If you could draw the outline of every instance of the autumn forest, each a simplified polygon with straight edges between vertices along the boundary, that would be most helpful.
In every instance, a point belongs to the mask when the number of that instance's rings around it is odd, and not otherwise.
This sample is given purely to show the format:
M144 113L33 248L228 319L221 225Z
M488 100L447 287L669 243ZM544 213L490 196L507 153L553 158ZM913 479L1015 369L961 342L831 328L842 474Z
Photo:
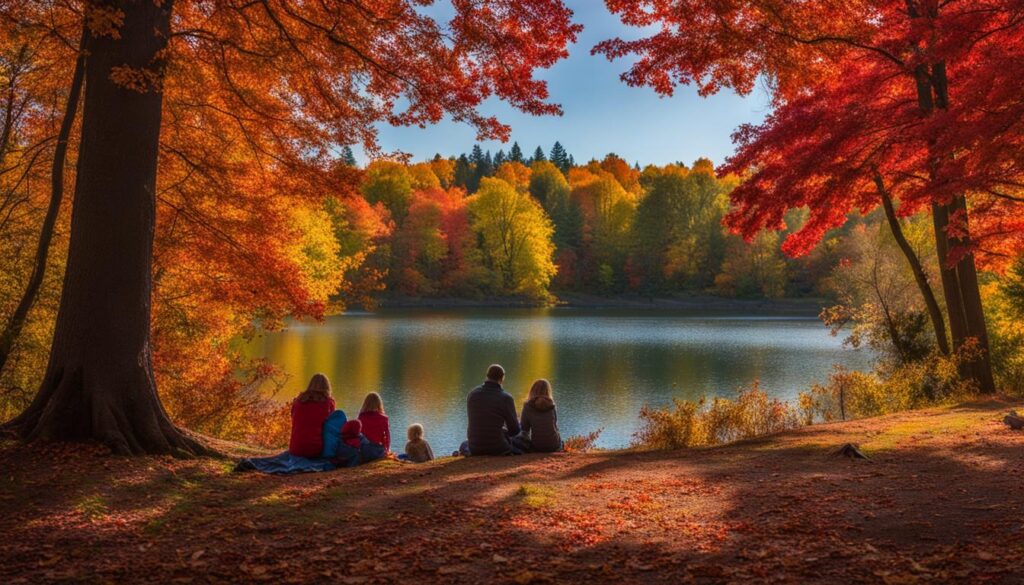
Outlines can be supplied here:
M141 581L154 571L182 580L391 582L417 577L441 582L762 581L1013 582L1021 576L1019 518L1024 334L1024 0L807 0L607 0L590 4L563 0L256 0L0 0L0 476L0 530L17 537L0 544L0 580L15 582ZM871 357L869 369L838 367L781 398L752 378L744 388L702 388L707 397L641 405L628 451L595 449L601 430L559 438L557 454L490 458L439 449L437 459L419 466L388 456L358 469L292 476L243 475L244 462L294 448L297 403L274 397L289 377L280 365L247 349L253 339L301 324L312 328L346 312L470 303L477 307L564 308L622 302L651 305L682 300L699 307L724 303L756 312L787 303L811 308L823 331ZM572 135L539 145L493 113L495 102L524 115L555 119L573 106L552 100L548 74L577 54L615 67L616 85L662 97L765 94L769 109L759 122L734 124L731 155L663 163L631 158L613 141L594 154ZM441 123L473 128L477 142L430 141L431 156L415 156L384 142L382 127L422 129L427 137ZM582 47L594 10L620 27ZM409 421L395 421L393 450L400 453ZM353 550L345 526L368 533ZM593 406L560 403L560 417ZM38 485L54 486L54 500L40 500ZM987 554L1008 541L1005 558ZM918 483L942 495L928 501Z

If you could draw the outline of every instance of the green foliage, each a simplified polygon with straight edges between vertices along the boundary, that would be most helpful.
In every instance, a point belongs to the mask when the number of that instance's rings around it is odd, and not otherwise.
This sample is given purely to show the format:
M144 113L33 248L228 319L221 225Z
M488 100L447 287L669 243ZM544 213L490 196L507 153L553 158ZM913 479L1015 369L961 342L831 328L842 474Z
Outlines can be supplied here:
M514 142L511 148L507 159L511 162L517 162L525 164L525 160L521 149L517 142Z
M1006 300L1007 310L1011 312L1019 318L1024 320L1024 254L1016 259L1013 265L999 285L999 291Z
M583 218L580 209L570 197L570 190L568 182L562 172L549 161L533 162L529 186L530 195L542 205L554 224L555 230L553 237L557 250L579 246L582 233Z
M648 167L640 177L640 183L647 192L638 205L632 230L633 250L631 257L631 266L641 287L652 292L680 289L701 290L711 285L715 276L723 267L722 263L725 256L725 236L721 223L728 206L728 193L735 183L732 179L720 180L705 172L696 173L679 166L671 165L663 168Z
M479 189L480 183L483 178L493 176L495 169L489 150L486 154L479 145L474 145L468 160L472 165L473 169L471 177L466 187L470 193L474 193Z
M585 276L580 282L595 285L604 293L619 292L625 288L625 262L630 249L631 235L630 231L636 207L635 198L624 190L610 173L599 170L597 175L591 175L591 179L575 184L572 193L573 200L581 207L584 220L583 252L586 266L592 266L590 279Z
M547 160L543 150L539 145L535 150L531 160L531 162L539 162Z
M344 166L353 167L357 167L357 162L353 152L350 146L346 145L342 149L341 154L339 159Z
M771 398L756 382L752 387L741 392L735 399L703 397L696 401L673 399L673 406L662 408L643 407L640 413L641 427L634 437L634 446L647 449L677 449L715 445L778 432L800 426L797 411L786 403L776 398Z
M463 153L456 161L453 176L453 185L464 189L468 192L474 192L469 188L473 180L473 167L467 156Z
M778 298L784 296L787 279L787 266L780 250L780 235L776 232L761 232L749 244L737 236L729 236L726 246L726 255L721 267L721 272L715 277L715 291L725 296Z
M1001 280L993 280L985 284L982 289L987 321L989 325L989 337L994 373L999 388L1004 392L1017 396L1024 394L1024 256L1020 256L1014 263Z
M561 144L556 141L551 150L549 158L550 162L556 166L562 173L567 173L570 167L569 155Z
M822 318L835 334L847 332L846 343L854 347L868 346L880 355L883 363L902 364L924 359L935 347L934 335L923 307L920 292L905 258L898 248L888 228L880 223L856 226L843 240L840 253L845 260L834 268L824 285L834 296L839 303L823 311ZM920 250L927 249L928 230L919 229L919 221L909 224L905 231L910 241ZM937 262L922 253L927 271L937 272Z

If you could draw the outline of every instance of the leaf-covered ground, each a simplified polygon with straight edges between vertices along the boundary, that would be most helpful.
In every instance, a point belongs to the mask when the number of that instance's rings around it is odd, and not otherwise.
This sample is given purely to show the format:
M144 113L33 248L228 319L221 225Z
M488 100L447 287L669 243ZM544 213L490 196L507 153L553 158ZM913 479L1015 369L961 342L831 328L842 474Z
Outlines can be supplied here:
M1 445L0 458L0 582L249 582L428 583L665 582L914 582L1017 583L1024 581L1024 433L1010 431L1000 421L1010 403L988 402L808 428L777 436L712 449L651 453L617 452L500 458L443 459L420 466L388 462L332 473L285 477L231 473L229 461L113 458L93 447ZM872 461L835 458L829 451L846 442L859 443Z

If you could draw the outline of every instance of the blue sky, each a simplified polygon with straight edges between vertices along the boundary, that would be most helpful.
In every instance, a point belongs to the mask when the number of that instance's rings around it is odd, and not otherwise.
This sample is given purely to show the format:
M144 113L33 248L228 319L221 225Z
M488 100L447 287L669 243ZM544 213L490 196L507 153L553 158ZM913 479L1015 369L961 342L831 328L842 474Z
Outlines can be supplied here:
M550 69L539 72L538 77L548 81L552 101L562 105L565 115L537 117L521 113L496 100L489 100L481 110L512 126L512 137L528 156L540 144L547 153L556 139L581 163L614 151L631 163L662 164L677 161L689 162L706 155L718 165L732 152L731 132L742 123L761 121L769 111L768 98L760 89L748 97L740 97L727 90L708 98L700 98L693 87L679 87L672 98L659 98L650 88L630 88L618 78L629 64L623 61L609 62L602 56L590 56L590 50L598 41L615 36L635 39L641 32L624 26L605 7L601 0L565 0L575 13L575 20L585 26L577 43L570 48L570 56ZM386 151L400 151L412 154L414 160L426 159L438 152L445 156L469 151L475 141L475 129L447 120L426 128L399 128L383 125L379 127L381 148ZM481 142L485 150L509 149L511 143Z

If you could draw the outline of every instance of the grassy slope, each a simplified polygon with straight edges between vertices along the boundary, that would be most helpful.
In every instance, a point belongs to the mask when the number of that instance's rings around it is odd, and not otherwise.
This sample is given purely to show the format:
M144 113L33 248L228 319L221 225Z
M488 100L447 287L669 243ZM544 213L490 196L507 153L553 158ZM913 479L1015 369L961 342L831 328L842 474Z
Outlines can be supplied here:
M1024 434L1011 432L998 421L1011 404L988 402L809 428L719 448L665 453L616 452L507 458L444 459L418 466L386 462L352 470L287 478L229 473L229 462L110 458L91 447L1 445L0 457L0 582L93 581L322 581L360 583L421 579L425 582L638 582L723 581L912 583L917 581L1022 582L1024 547ZM838 460L828 452L844 442L858 442L873 461Z

